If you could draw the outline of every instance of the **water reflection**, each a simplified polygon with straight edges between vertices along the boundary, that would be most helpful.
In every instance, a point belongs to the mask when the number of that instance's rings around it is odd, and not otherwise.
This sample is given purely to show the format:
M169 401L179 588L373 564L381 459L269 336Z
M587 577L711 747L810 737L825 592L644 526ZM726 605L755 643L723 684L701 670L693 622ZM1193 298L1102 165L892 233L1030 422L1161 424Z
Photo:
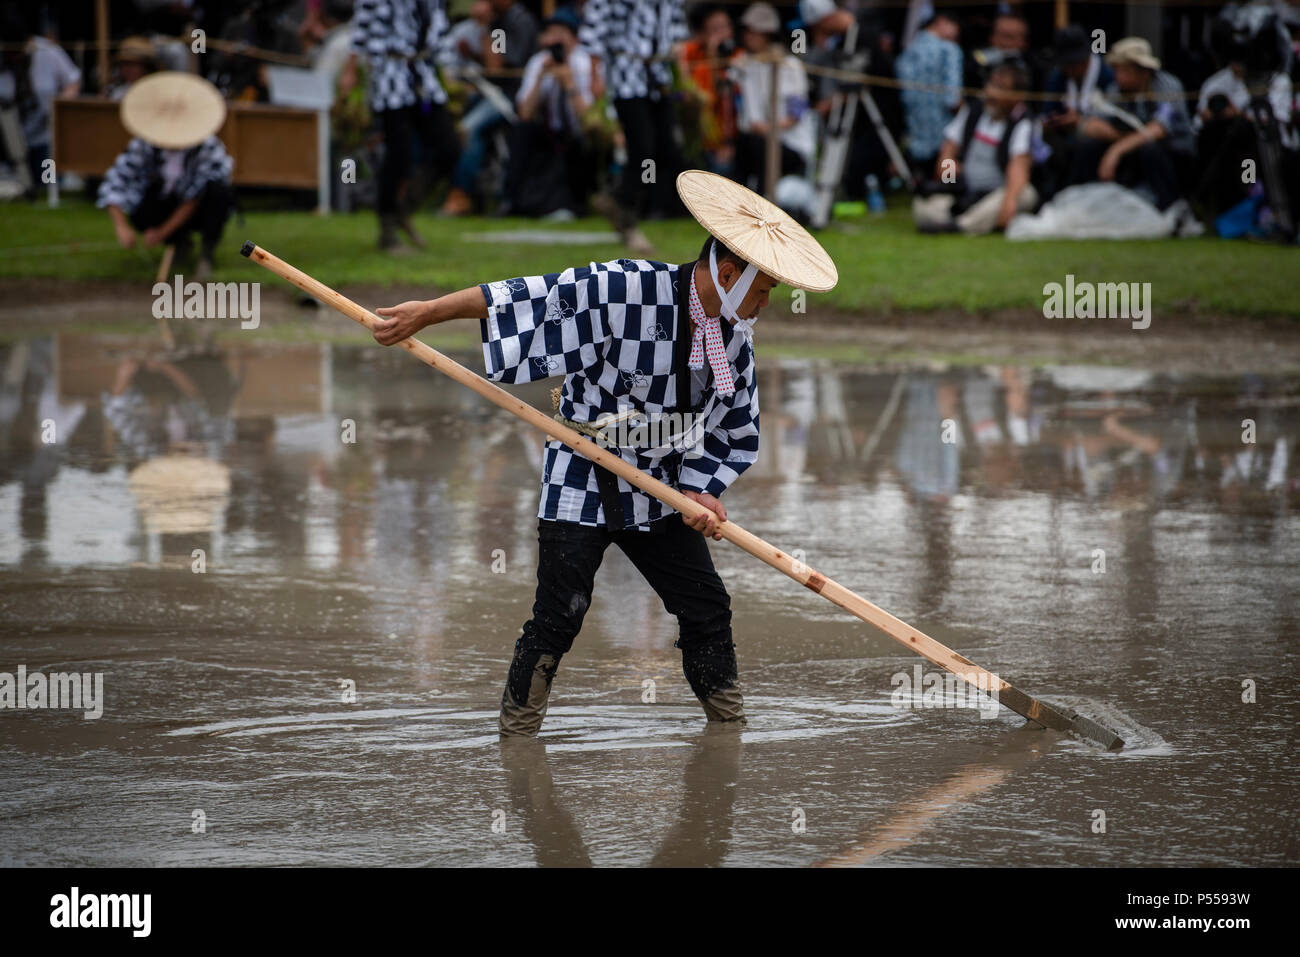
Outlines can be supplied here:
M203 547L217 563L272 554L320 574L382 564L386 573L437 584L459 560L483 561L492 546L530 548L540 437L469 394L415 364L363 347L308 345L178 355L142 354L127 342L57 335L0 346L1 562L13 566L164 562ZM771 483L774 507L797 508L808 483L897 484L926 559L916 592L936 602L949 587L955 496L989 499L1033 492L1117 509L1125 515L1125 549L1148 559L1154 510L1199 502L1262 539L1293 501L1297 484L1291 459L1298 426L1296 383L1250 376L1239 380L1183 379L1099 367L989 368L875 372L793 361L767 364L760 380L764 409L762 458L748 478Z
M495 710L510 650L532 599L541 439L532 430L404 354L363 346L255 343L162 354L120 337L54 335L0 345L0 629L5 663L95 662L108 673L109 707L100 723L51 714L0 717L0 811L57 834L69 859L103 862L315 863L324 845L374 863L591 862L676 864L921 860L942 832L944 861L986 861L985 827L1012 831L1032 805L1039 838L1017 844L1015 862L1144 863L1240 863L1239 819L1259 835L1284 826L1296 775L1289 757L1297 704L1294 585L1300 538L1294 446L1300 427L1300 383L1280 377L1183 377L1098 367L861 368L765 359L760 377L763 438L759 462L727 496L737 521L943 641L1036 693L1101 698L1170 743L1124 764L1065 751L1023 768L1012 722L889 710L890 674L915 664L905 651L725 544L713 552L733 595L742 679L755 706L746 745L698 736L699 714L680 673L674 622L617 552L601 568L597 598L557 688L551 746L496 755ZM187 835L191 794L266 774L263 789L233 798L228 820L285 821L306 791L328 793L341 809L328 833L254 835L178 849L157 833L156 821L178 814ZM1152 819L1119 842L1095 842L1079 827L1079 795L1098 793ZM525 823L522 847L488 834L474 802L485 796ZM803 795L829 795L808 833L793 841L788 817ZM172 732L230 722L241 734L174 743ZM105 813L125 822L125 839L85 824ZM439 822L435 837L409 840L412 815ZM1238 706L1242 676L1265 689L1256 706ZM358 702L339 701L341 677L355 679ZM429 781L449 786L412 787L411 755ZM23 849L0 844L0 861L25 861ZM81 773L136 789L83 786ZM518 391L544 409L545 385ZM643 698L646 678L657 683L658 703ZM363 770L339 772L339 753ZM77 776L58 764L77 754Z

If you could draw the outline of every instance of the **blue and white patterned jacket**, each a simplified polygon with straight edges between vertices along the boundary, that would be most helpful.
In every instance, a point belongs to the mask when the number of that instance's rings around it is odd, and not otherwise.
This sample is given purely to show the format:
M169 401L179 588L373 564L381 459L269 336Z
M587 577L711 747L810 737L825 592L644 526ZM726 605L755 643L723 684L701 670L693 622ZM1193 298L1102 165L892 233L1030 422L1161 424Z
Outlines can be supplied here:
M449 26L442 0L357 0L352 24L351 48L357 53L367 58L369 67L369 106L375 112L407 108L422 102L445 104L447 97L436 72L434 60L446 57L445 44Z
M135 137L117 158L106 174L98 192L97 205L100 209L114 204L129 215L134 213L156 179L161 187L166 151ZM230 183L234 163L219 138L212 136L187 152L182 172L169 194L182 203L199 197L208 185L215 182Z
M572 421L588 423L635 408L651 418L676 412L687 427L657 445L610 448L642 471L674 487L719 496L758 458L759 413L752 342L728 322L721 322L722 338L734 372L735 394L723 397L716 392L710 372L696 408L691 406L689 289L694 262L679 265L622 259L548 274L481 284L489 312L481 325L486 373L493 381L516 384L564 376L559 413ZM599 526L607 524L594 465L556 440L547 442L538 518ZM674 510L618 478L623 527L644 527Z

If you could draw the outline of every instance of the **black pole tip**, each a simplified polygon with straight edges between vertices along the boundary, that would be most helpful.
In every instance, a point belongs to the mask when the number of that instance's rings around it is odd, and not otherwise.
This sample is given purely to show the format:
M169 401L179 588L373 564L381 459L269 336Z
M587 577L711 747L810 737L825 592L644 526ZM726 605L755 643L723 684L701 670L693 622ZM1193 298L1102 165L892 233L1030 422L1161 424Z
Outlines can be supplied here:
M245 241L241 248L241 253L245 258L250 257L256 246L255 242L251 241Z

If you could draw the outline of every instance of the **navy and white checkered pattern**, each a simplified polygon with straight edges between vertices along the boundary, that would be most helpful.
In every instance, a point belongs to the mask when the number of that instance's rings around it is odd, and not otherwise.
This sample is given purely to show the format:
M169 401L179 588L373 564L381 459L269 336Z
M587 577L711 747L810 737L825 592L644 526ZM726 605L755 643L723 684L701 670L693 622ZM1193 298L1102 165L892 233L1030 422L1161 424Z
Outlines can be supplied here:
M106 174L98 193L97 204L101 209L114 204L129 215L136 210L155 178L161 179L165 152L136 137L117 158ZM212 136L187 152L182 173L171 193L181 202L196 199L211 182L230 183L234 163L218 137Z
M352 25L352 49L366 57L369 65L369 104L372 111L396 110L412 106L420 102L446 103L447 96L438 78L435 67L435 54L445 53L442 45L449 31L449 23L441 0L357 0ZM426 34L421 38L421 18L428 25Z
M656 96L673 81L670 64L663 60L650 62L651 57L670 55L673 44L686 40L689 35L682 0L587 0L578 39L587 49L600 56L605 66L608 95L613 100Z
M659 413L692 413L692 428L670 447L616 449L627 462L674 487L719 496L758 458L759 413L752 344L728 323L722 323L724 346L735 373L735 394L722 398L709 381L695 409L690 404L690 374L685 361L690 346L690 323L678 277L689 283L690 264L679 266L650 261L622 259L540 276L515 278L481 285L489 315L481 323L486 373L494 381L516 384L564 375L559 413L568 419L585 424L635 407L653 420ZM606 524L593 464L555 440L547 442L538 517L599 527ZM644 527L674 510L618 478L625 527Z

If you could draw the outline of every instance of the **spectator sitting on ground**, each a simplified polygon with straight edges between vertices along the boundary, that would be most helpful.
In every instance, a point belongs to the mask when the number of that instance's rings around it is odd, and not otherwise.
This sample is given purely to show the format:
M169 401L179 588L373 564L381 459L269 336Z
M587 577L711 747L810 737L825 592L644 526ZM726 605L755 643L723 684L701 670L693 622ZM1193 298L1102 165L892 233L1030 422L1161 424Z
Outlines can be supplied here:
M473 211L477 177L485 163L490 137L507 121L494 97L483 95L466 111L459 124L465 136L465 145L452 177L452 186L442 208L443 214L449 216L467 215ZM517 0L489 0L493 17L483 34L482 63L485 71L517 70L522 68L537 50L539 27L534 15ZM489 80L508 101L513 101L520 87L519 77L497 75ZM494 34L503 40L499 45Z
M119 48L114 64L114 77L104 92L107 97L114 100L121 100L131 85L145 76L155 72L157 65L153 43L148 38L140 36L131 36L123 40Z
M1164 70L1145 39L1130 36L1115 43L1106 60L1115 70L1115 83L1109 95L1112 100L1120 100L1116 93L1125 95L1123 104L1113 103L1108 117L1090 116L1081 123L1071 179L1075 183L1110 180L1147 193L1159 210L1166 210L1179 196L1179 165L1189 162L1195 143L1181 82Z
M901 94L907 133L907 151L917 166L923 169L932 166L943 142L944 130L961 104L963 54L957 43L958 27L956 20L946 13L936 12L897 59L896 70L898 78L905 83L944 88L942 92L927 89L903 88Z
M198 231L203 242L196 277L201 281L211 274L214 251L234 205L231 183L232 160L215 134L226 118L225 100L210 82L189 74L164 71L138 81L121 101L121 123L134 137L108 171L99 191L97 206L107 209L122 248L133 248L140 229L145 245L175 244L178 264L187 259L191 249L190 233Z
M1060 94L1060 99L1047 104L1044 131L1073 134L1083 118L1093 114L1092 100L1095 93L1110 88L1114 82L1114 72L1099 55L1091 52L1089 39L1082 27L1072 24L1058 31L1054 40L1055 65L1046 82L1046 92Z
M781 26L779 16L770 4L759 2L748 7L741 18L742 42L746 55L733 67L740 95L740 107L734 180L762 193L766 163L766 138L774 122L780 134L780 175L807 176L816 146L813 115L809 108L807 75L802 64L777 41ZM778 73L779 117L771 116L771 66L765 57L769 54L782 54L782 61Z
M946 129L935 172L939 184L930 184L913 202L914 221L922 232L961 232L974 235L1005 227L1018 212L1032 211L1037 202L1037 193L1030 183L1032 124L1025 107L1024 93L1029 83L1026 68L1012 60L993 68L984 90L983 103L976 101L964 105Z
M577 41L578 17L562 6L546 22L540 37L541 50L528 60L516 101L519 122L511 130L510 155L505 194L510 214L572 219L583 212L594 176L590 157L584 143L582 116L594 104L592 57Z
M1053 47L1055 65L1046 82L1046 92L1058 95L1059 99L1046 103L1042 123L1042 134L1050 153L1045 163L1035 171L1041 200L1048 201L1070 178L1080 122L1095 114L1094 97L1114 83L1114 73L1101 56L1092 52L1089 38L1082 27L1072 24L1058 31L1055 37Z
M733 25L729 14L723 6L706 9L700 20L697 34L683 45L681 56L681 72L688 76L698 92L702 107L700 138L706 164L710 171L729 176L734 166L736 127L736 102L728 67L725 62L737 55Z

